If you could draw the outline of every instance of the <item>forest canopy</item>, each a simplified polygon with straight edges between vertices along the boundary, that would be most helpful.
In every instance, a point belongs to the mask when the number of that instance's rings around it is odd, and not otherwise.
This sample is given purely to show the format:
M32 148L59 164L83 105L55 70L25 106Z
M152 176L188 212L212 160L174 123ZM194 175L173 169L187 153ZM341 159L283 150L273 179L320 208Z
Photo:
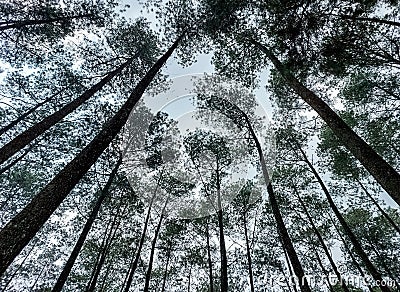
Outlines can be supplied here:
M303 1L281 0L160 0L138 1L102 0L9 0L0 3L0 290L5 291L295 291L307 292L314 291L400 291L400 5L396 0L343 0ZM194 64L211 70L197 73ZM190 74L178 76L183 69Z

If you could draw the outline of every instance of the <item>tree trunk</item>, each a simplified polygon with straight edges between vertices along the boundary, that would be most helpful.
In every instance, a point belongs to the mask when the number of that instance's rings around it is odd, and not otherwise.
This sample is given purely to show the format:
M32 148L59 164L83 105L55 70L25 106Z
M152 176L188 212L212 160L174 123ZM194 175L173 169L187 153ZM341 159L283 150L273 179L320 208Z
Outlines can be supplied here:
M27 149L26 148L25 152L15 159L10 163L1 169L0 170L0 175L2 175L2 174L10 169L25 157L32 149L32 145Z
M286 250L289 257L295 274L299 282L301 292L312 292L308 284L307 280L304 276L305 274L302 266L293 245L285 225L280 211L279 206L274 193L272 185L270 181L268 172L261 146L247 115L244 115L249 131L258 151L259 157L264 179L267 186L267 190L273 213L277 225L277 229L285 250Z
M250 288L251 292L254 292L254 282L253 277L252 262L250 246L249 241L247 225L246 210L245 213L243 215L243 221L245 236L246 246L246 250L248 267L250 284Z
M70 20L74 19L85 18L90 18L94 16L93 14L79 14L79 15L64 17L59 17L47 19L34 20L12 21L8 22L4 22L0 24L0 31L4 31L10 29L21 29L27 26L46 24L51 24L57 22L61 22Z
M165 215L165 209L167 205L168 201L168 199L167 199L163 207L155 232L152 242L148 267L147 272L146 270L145 281L144 292L149 292L149 288L150 284L152 270L156 245L157 240L161 227L163 219Z
M353 253L347 244L345 240L341 234L333 219L329 213L330 220L340 238L341 242L342 242L345 249L349 255L353 263L356 267L362 277L365 279L366 276L362 269L358 263L357 260L353 254ZM370 292L374 292L374 291L370 285L368 283L367 286Z
M91 292L95 291L96 285L102 268L108 255L113 241L115 237L117 231L121 222L121 220L120 213L124 214L125 211L127 207L127 205L124 206L124 209L121 213L121 207L122 201L119 205L118 210L115 216L111 226L109 236L108 234L107 239L103 250L102 251L97 267L95 267L95 272L86 290L86 292Z
M331 129L344 145L361 163L394 200L400 205L400 176L393 167L388 164L382 157L350 128L326 103L313 92L306 87L292 75L278 59L269 49L253 39L249 40L269 58L276 68L285 79L290 87L308 104L313 108Z
M300 204L309 222L323 249L338 280L342 287L345 292L350 292L346 284L343 280L339 271L331 255L329 250L324 241L321 234L318 229L314 223L313 219L309 213L306 206L304 202L301 198L295 185L294 186L295 193Z
M312 249L316 257L318 263L322 271L326 278L328 287L331 292L335 292L334 288L333 288L331 283L330 282L329 273L324 266L322 261L318 253L318 252L314 246L312 244Z
M134 259L132 257L132 262L128 271L128 275L127 282L125 287L124 292L129 292L133 279L133 277L138 265L142 249L144 244L145 238L147 232L148 224L150 219L152 204L153 206L153 201L157 193L160 182L162 178L163 172L164 171L162 171L156 185L155 191L150 202L147 214L145 220L143 229L137 249Z
M355 21L362 21L389 25L396 26L400 27L400 23L399 22L382 19L375 17L357 17L350 15L345 15L341 14L339 15L333 14L329 14L343 19L347 19Z
M217 161L217 167L216 171L217 183L217 190L218 212L218 216L219 238L220 253L221 275L221 292L227 292L228 290L228 280L227 261L227 257L225 241L224 234L223 215L221 198L220 187L220 170L218 164L218 159Z
M96 218L102 204L104 200L109 193L109 190L113 181L122 162L122 155L118 161L111 173L109 177L107 182L103 188L93 208L77 241L57 281L52 290L52 292L56 292L61 291L77 258L79 253L82 248L88 234Z
M210 292L214 292L213 273L212 262L210 244L210 240L209 227L209 223L207 218L206 227L206 234L207 252L207 256L208 264L209 276Z
M120 131L126 122L131 111L146 89L164 64L178 45L183 36L182 34L175 42L165 54L158 60L137 85L125 103L121 108L104 126L100 133L69 163L56 176L41 192L0 231L0 277L14 259L20 252L24 248L62 202L68 194L84 175L108 146L114 138Z
M168 245L167 258L165 266L165 269L163 277L161 292L164 292L167 280L169 269L168 271L169 265L169 263L171 255L171 243L169 247Z
M100 90L125 68L131 64L133 58L130 58L117 68L109 73L100 81L87 90L81 95L60 109L29 128L20 134L1 148L0 151L0 164L4 163L4 162L26 146L53 126L62 120L66 116L74 111L96 93Z
M66 88L62 88L64 89L60 90L43 101L37 104L33 107L25 112L17 118L5 126L0 129L0 136L4 134L6 132L11 129L23 120L37 109L50 101L62 92L66 90Z
M367 195L378 209L381 213L387 220L397 232L400 236L400 228L386 212L373 197L361 182L357 179L356 179L360 186Z
M366 254L357 238L348 225L338 209L335 204L328 190L323 182L321 178L311 163L308 159L306 155L299 145L297 145L302 155L304 160L309 167L311 171L314 175L321 187L326 197L331 208L342 226L345 233L351 241L356 252L360 257L364 263L369 272L372 276L378 283L382 283L382 276L380 273L369 259L368 255ZM386 286L381 285L380 288L383 292L390 292L390 289Z

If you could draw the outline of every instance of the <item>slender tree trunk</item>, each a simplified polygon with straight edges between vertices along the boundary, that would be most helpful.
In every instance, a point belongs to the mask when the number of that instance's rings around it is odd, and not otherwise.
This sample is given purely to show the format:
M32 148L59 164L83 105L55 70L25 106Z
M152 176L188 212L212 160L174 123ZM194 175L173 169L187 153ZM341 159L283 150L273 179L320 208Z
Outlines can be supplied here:
M39 25L44 24L51 24L57 22L61 22L75 19L84 18L90 18L94 16L93 14L79 14L79 15L63 17L59 17L46 19L34 20L13 21L6 23L4 23L4 22L0 24L0 31L4 31L10 29L21 29L27 26Z
M60 109L29 128L23 132L6 144L0 149L0 164L2 164L16 153L53 126L62 120L66 116L74 111L96 93L102 89L107 84L117 75L121 73L125 68L131 64L133 58L130 58L116 69L107 74L104 78L81 95Z
M11 282L17 274L19 271L23 266L25 262L30 255L31 253L34 249L35 248L38 241L39 240L36 240L25 256L22 261L18 266L13 272L4 286L3 288L2 286L2 291L7 291L7 289L6 289Z
M318 263L322 271L326 278L328 287L331 292L335 292L334 288L333 288L331 283L330 282L329 272L328 272L324 266L322 261L318 253L318 252L314 246L312 246L313 251L316 257Z
M188 292L190 292L191 280L191 272L192 268L191 265L189 269L188 284Z
M212 264L211 251L210 246L210 242L209 223L207 218L206 227L206 234L207 252L208 267L209 273L209 278L210 292L214 292L213 272Z
M279 209L279 206L274 193L272 185L270 181L268 172L265 160L260 143L248 118L247 115L244 115L249 131L254 142L259 155L260 162L263 174L264 179L267 186L267 190L273 213L277 225L277 229L285 250L286 250L289 257L295 274L299 282L301 292L312 292L308 284L307 280L304 276L305 274L302 266L293 245L283 220L282 215Z
M151 277L152 270L156 245L156 244L161 227L163 219L165 215L165 209L167 205L168 201L168 199L167 199L163 207L155 232L152 242L148 267L147 272L146 270L145 281L144 292L149 292L150 290L149 289Z
M387 220L397 232L400 236L400 228L379 204L373 197L361 182L357 179L356 179L358 183L363 190L371 200L376 207L378 208L381 213Z
M248 268L249 274L250 286L251 292L254 292L254 283L253 276L252 263L251 252L250 247L248 233L247 224L246 211L243 215L243 221L245 236L246 245L246 249Z
M350 292L346 284L343 280L339 271L331 255L329 250L324 241L321 234L318 229L314 223L313 219L309 213L306 206L304 202L301 198L295 185L293 185L294 187L295 193L300 204L311 226L321 245L322 249L323 249L338 280L342 287L345 292Z
M292 287L290 282L288 281L287 277L284 277L284 280L289 291L290 292L292 291ZM285 272L281 265L279 265L281 264L279 261L278 268L279 270L282 275L285 275ZM293 287L296 292L297 292L296 284L294 283Z
M381 263L383 268L387 275L387 276L393 280L398 291L400 291L400 286L398 282L398 277L397 277L393 274L391 270L388 266L385 260L382 256L381 254L376 248L369 238L366 238L367 241L370 247L373 251L377 258L377 261Z
M15 159L10 163L1 169L0 170L0 175L1 175L10 169L20 161L29 153L31 152L32 148L33 147L28 147L30 148L26 149L24 153Z
M95 204L75 245L55 285L52 290L52 292L56 292L61 291L69 275L82 247L91 228L96 218L102 204L104 200L109 193L109 190L113 181L122 162L122 155L118 161L111 173L106 184L103 188Z
M94 275L86 291L87 292L91 292L95 291L95 290L100 273L103 266L111 248L112 243L115 238L116 233L119 228L120 222L121 224L121 219L120 214L124 214L125 211L127 207L127 205L124 206L124 210L121 212L121 202L119 205L118 210L114 218L112 225L111 224L110 232L107 238L106 243L95 271Z
M395 26L400 26L400 24L399 22L382 19L375 17L357 17L350 15L345 15L341 14L339 15L333 14L329 14L343 19L347 19L355 21L359 21L370 22L375 23L388 25Z
M14 259L29 242L74 187L108 146L114 138L120 131L126 122L131 111L146 89L164 64L178 45L183 35L175 41L175 42L165 54L158 60L137 85L125 103L117 113L105 124L103 128L87 146L69 163L56 176L41 192L0 231L0 277Z
M253 39L249 40L269 58L276 68L285 79L290 87L308 104L313 108L331 129L344 145L361 163L394 200L400 205L400 176L393 167L388 164L380 155L351 129L324 101L295 78L269 49Z
M356 268L359 272L361 276L361 277L365 279L366 275L365 274L354 255L350 248L347 244L345 240L339 230L330 214L328 212L330 219L330 220L336 231L336 232L340 238L341 243L342 242L345 249L349 255L353 263L356 267ZM367 286L370 292L374 292L374 291L370 285L368 283Z
M110 261L110 262L107 267L105 274L103 277L101 286L99 290L100 291L105 291L105 289L108 277L110 273L111 269L112 265L113 267L113 263L115 256L115 254L114 253Z
M289 274L291 278L291 279L295 279L294 273L292 267L289 257L284 245L280 236L278 234L278 239L281 246L283 250L283 252L287 266ZM293 290L296 292L297 292L296 282L294 282L291 280L293 286ZM281 274L285 274L284 272Z
M352 243L355 250L364 263L366 267L372 276L378 283L382 283L382 276L370 260L368 256L363 249L360 243L348 225L338 209L335 204L329 192L318 173L308 159L306 155L299 145L297 145L302 155L304 160L309 167L311 171L314 175L321 187L324 193L327 198L329 204L335 215L344 229L344 231ZM390 292L390 289L386 286L381 285L380 288L383 292Z
M168 246L167 257L163 278L161 292L164 292L167 280L169 269L169 263L171 255L171 243L169 247Z
M223 213L222 206L220 188L220 171L218 161L217 159L217 167L216 171L217 183L217 191L218 209L218 213L217 211L218 217L219 237L220 253L221 275L221 292L227 292L228 290L228 280L227 261L227 257L225 241L224 234Z
M32 285L29 290L31 291L35 291L34 288L39 280L41 276L45 270L47 266L48 265L44 264L41 269L33 284Z
M147 214L145 220L144 225L140 239L134 259L132 256L132 261L129 269L128 272L127 282L125 287L124 292L129 292L133 279L133 277L138 265L142 249L144 244L145 238L147 232L148 224L150 219L152 204L153 206L153 201L157 193L159 186L161 180L163 175L163 171L162 171L157 182L157 184L153 195L150 202Z
M6 132L11 129L40 107L52 100L54 98L62 92L66 90L66 88L62 88L64 89L60 90L43 101L37 104L33 107L22 114L16 119L12 121L8 124L0 129L0 136L4 134Z

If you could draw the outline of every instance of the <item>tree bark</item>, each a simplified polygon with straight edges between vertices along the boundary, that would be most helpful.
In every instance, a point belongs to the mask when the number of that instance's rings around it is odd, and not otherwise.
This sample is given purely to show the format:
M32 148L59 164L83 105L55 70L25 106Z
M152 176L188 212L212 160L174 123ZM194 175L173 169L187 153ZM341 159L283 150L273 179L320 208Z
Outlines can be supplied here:
M126 122L131 111L153 79L178 45L183 36L182 34L168 50L152 67L137 85L125 103L117 113L105 124L103 128L87 146L69 163L56 176L30 203L7 224L0 232L0 277L14 259L29 242L74 187L94 163L115 137L120 131Z
M23 132L6 144L0 149L0 164L4 163L4 162L26 146L53 126L59 122L65 117L74 111L96 93L102 89L107 84L117 75L122 72L123 69L130 65L134 57L130 58L116 69L107 74L103 79L84 92L84 93L60 109L29 128Z
M328 287L331 292L335 292L334 288L333 288L331 283L330 282L329 273L324 266L322 261L318 253L318 252L314 246L312 246L312 249L316 257L318 263L322 271L326 278Z
M371 261L368 256L363 249L360 243L348 225L338 209L335 204L329 192L318 173L308 159L306 155L299 145L297 145L300 152L301 152L304 161L308 166L320 185L325 195L332 210L342 226L345 233L351 241L354 248L356 252L359 256L365 265L371 275L378 283L382 283L382 276ZM386 286L381 285L380 288L383 292L390 292L390 289Z
M393 199L400 206L400 174L390 165L370 146L351 129L323 100L305 86L291 73L285 67L273 53L272 51L253 39L248 40L262 51L273 64L287 82L287 83L305 102L313 108L331 129L344 145L360 162Z
M122 162L122 155L117 162L109 177L107 182L103 188L93 208L77 241L57 281L52 290L52 292L56 292L61 291L69 275L82 247L91 228L96 218L102 204L104 200L109 194L109 190L114 179Z

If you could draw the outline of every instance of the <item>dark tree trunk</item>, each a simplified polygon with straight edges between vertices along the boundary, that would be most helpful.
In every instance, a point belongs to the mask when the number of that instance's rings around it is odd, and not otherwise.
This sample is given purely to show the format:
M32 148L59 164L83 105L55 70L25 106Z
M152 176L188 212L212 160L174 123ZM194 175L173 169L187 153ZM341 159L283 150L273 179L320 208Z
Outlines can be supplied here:
M280 236L278 234L278 239L281 246L283 250L283 252L287 266L289 274L290 274L291 279L295 279L293 271L290 260L288 256L287 252ZM293 290L296 292L297 292L296 282L291 281L293 286ZM291 290L290 286L289 285L289 290ZM284 272L281 274L285 274ZM285 280L287 281L286 277Z
M386 212L373 197L361 182L357 179L357 181L363 190L371 200L376 207L378 208L381 213L387 220L397 232L400 236L400 228Z
M306 87L292 75L278 59L269 49L253 39L249 40L269 58L276 68L285 79L290 87L308 104L313 108L331 129L344 145L361 163L394 200L400 205L400 176L393 167L388 164L382 157L350 128L326 103L313 92Z
M121 222L121 219L120 214L124 214L125 211L127 207L127 205L124 206L124 209L121 213L121 208L122 200L118 206L118 210L114 217L114 219L111 225L110 231L108 235L103 249L99 260L92 278L87 287L86 292L91 292L95 291L95 290L100 273L111 248L112 243L115 238L117 230L119 229L119 226Z
M171 243L169 247L168 245L167 255L167 259L166 261L165 268L163 278L161 292L164 292L165 290L167 280L168 276L169 269L169 265L171 254Z
M131 111L146 89L164 64L178 45L183 35L182 35L158 61L153 66L142 79L135 88L125 103L121 108L104 126L100 133L69 163L56 176L29 204L6 225L0 232L0 277L14 259L20 252L24 248L62 202L69 193L94 163L115 137L120 131L126 122Z
M228 290L228 284L227 257L225 241L224 233L223 214L221 198L220 189L220 170L218 164L218 160L217 162L216 176L217 178L217 190L218 210L218 214L217 212L218 217L219 239L220 253L221 275L221 292L227 292Z
M1 175L10 169L20 161L30 152L31 152L32 148L33 147L28 147L30 148L26 149L24 153L15 159L10 163L4 167L0 170L0 175Z
M353 253L347 244L345 240L339 230L330 214L329 213L330 220L336 231L336 232L340 238L341 243L342 242L345 249L349 255L353 263L356 267L356 268L359 272L362 278L363 276L364 280L366 276L361 267L357 261L357 260L353 254ZM374 291L370 285L368 283L367 286L370 292L374 292Z
M346 284L343 280L339 271L331 255L329 250L324 241L321 234L318 229L314 223L313 219L309 213L306 206L304 202L301 198L295 185L294 187L295 193L300 204L311 226L321 245L322 249L323 249L338 280L342 287L345 292L350 292Z
M128 273L127 282L125 286L124 292L129 292L129 290L131 286L134 274L136 270L140 259L141 251L143 247L148 226L149 220L150 220L151 210L153 203L154 197L156 196L160 182L162 178L163 172L161 172L159 179L158 179L156 188L152 198L150 202L147 214L145 219L144 226L142 232L134 258L132 256L132 259L130 267L128 271Z
M63 17L58 17L46 19L34 20L12 21L8 22L4 22L0 24L0 31L4 31L10 29L21 29L27 26L39 25L44 24L51 24L56 22L60 22L69 21L74 19L85 18L91 18L95 15L91 14L79 14L79 15Z
M387 25L396 26L400 27L400 23L399 22L382 19L375 17L357 17L350 15L342 15L344 14L339 15L331 14L332 15L343 19L347 19L355 21L359 21L370 22L374 23L383 24Z
M281 212L280 212L278 203L274 193L272 185L270 181L268 172L261 146L257 137L247 116L244 115L251 137L255 144L259 157L264 179L267 186L267 190L273 213L277 226L278 233L285 249L291 262L294 272L299 282L301 292L312 292L308 284L307 280L304 276L305 274L302 266L293 245L283 220Z
M372 276L378 283L382 283L382 276L370 260L368 256L363 249L360 243L348 225L335 204L329 192L318 173L308 159L306 155L299 145L298 146L299 150L302 155L304 160L317 180L321 187L325 195L332 210L342 226L345 233L351 241L354 248L356 252L359 256ZM380 288L383 292L390 292L390 289L386 286L381 285Z
M107 74L102 80L87 90L81 95L60 109L29 128L20 134L1 148L0 151L0 164L4 163L4 162L26 146L53 126L62 120L66 116L74 111L96 93L100 90L125 68L131 64L133 58L130 58L116 69Z
M66 88L62 88L64 89L60 90L48 98L41 102L36 105L22 114L17 118L5 126L0 129L0 136L2 135L6 132L11 129L40 107L52 100L54 98L62 92L66 90Z
M212 262L210 244L210 240L209 227L209 223L207 218L206 227L206 234L207 252L207 257L209 274L209 278L210 292L214 292L213 273Z
M167 199L163 207L155 232L152 242L148 267L147 272L146 270L145 281L144 292L148 292L149 290L150 283L152 270L154 259L154 255L157 241L158 237L165 214L165 209L167 205L168 201L168 199Z
M249 274L250 286L251 292L254 292L254 282L253 277L252 262L250 246L248 234L247 224L246 211L243 215L243 221L245 236L246 245L246 249L248 268Z
M113 181L122 162L122 156L121 156L111 173L109 177L107 182L103 188L93 208L77 241L65 265L52 290L52 292L61 291L77 258L79 253L82 248L88 234L96 218L102 204L104 200L109 193L109 190Z
M322 261L318 253L318 252L314 246L312 246L312 249L316 257L318 264L320 267L324 275L325 275L328 287L331 292L335 292L334 287L333 289L331 282L330 284L330 280L329 273L324 266Z

